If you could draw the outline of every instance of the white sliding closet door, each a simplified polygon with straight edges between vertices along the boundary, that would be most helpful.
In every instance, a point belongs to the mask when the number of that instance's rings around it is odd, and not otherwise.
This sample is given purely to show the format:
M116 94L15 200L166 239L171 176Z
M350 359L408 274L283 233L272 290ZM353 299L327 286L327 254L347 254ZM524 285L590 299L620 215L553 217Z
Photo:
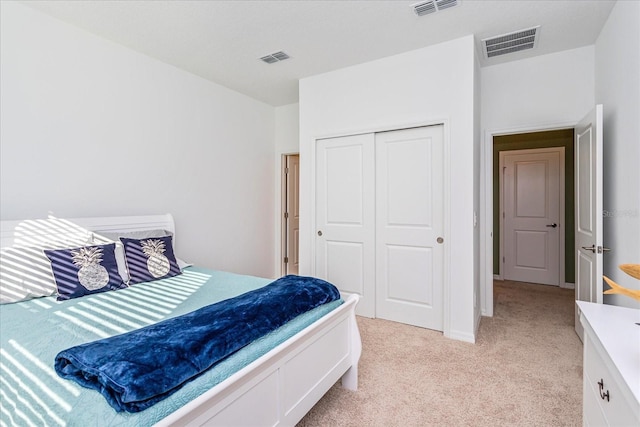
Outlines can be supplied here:
M318 140L316 150L316 275L329 281L338 287L344 297L354 293L359 294L361 299L356 309L357 314L369 317L375 317L375 229L374 225L375 213L374 134L358 135Z
M376 146L376 317L438 330L443 330L443 233L444 229L443 206L443 126L425 127L378 133L375 138Z
M444 229L443 206L443 126L426 127L318 140L316 148L316 275L335 284L344 296L355 293L362 297L355 312L366 317L378 317L437 330L443 330L443 233Z

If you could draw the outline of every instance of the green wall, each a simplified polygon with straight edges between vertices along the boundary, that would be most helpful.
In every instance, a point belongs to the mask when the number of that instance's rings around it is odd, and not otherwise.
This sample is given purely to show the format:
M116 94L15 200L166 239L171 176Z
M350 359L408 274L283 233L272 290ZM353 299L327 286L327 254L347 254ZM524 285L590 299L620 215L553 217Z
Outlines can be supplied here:
M564 222L565 236L565 283L575 283L574 243L574 129L561 130L499 136L495 136L493 140L493 222L494 226L493 235L493 266L494 274L500 274L500 237L499 174L499 152L504 151L556 147L565 147L565 218Z

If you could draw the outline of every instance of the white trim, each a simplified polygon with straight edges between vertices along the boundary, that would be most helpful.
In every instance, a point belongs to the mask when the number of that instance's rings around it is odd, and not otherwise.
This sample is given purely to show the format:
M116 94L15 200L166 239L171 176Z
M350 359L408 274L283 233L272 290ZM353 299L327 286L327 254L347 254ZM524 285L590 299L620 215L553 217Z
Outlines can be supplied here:
M420 121L411 121L403 123L398 123L386 124L362 128L347 129L339 131L330 132L319 134L312 138L314 142L320 139L325 139L338 137L349 136L364 134L377 133L391 131L407 129L421 127L441 125L445 125L445 131L446 133L449 120L446 116L436 116L430 120Z
M481 163L480 192L482 196L480 202L480 229L481 243L479 259L481 273L480 276L481 312L483 316L492 317L494 312L493 289L493 279L503 280L500 275L494 275L493 268L493 191L492 183L493 163L493 136L488 133L485 139L491 143L481 143Z
M446 337L452 339L470 343L475 344L475 335L472 333L463 332L459 331L450 331L450 332Z
M493 226L493 179L492 175L493 167L493 136L544 131L558 130L571 128L575 128L577 122L560 122L562 123L540 124L535 124L515 128L497 129L485 131L482 145L484 149L484 173L481 179L481 192L483 186L485 198L484 205L484 216L480 223L480 233L486 237L484 250L480 250L480 263L485 266L485 275L480 277L481 283L481 292L484 297L483 304L481 308L483 315L492 317L494 312L493 289L493 238L492 234Z
M443 162L443 181L444 189L443 200L444 210L443 214L444 222L445 243L449 242L444 246L443 277L443 336L453 338L451 334L451 317L452 313L451 280L450 269L452 264L451 259L451 247L450 243L451 237L451 147L450 127L449 120L442 120L443 127L444 149L443 153L444 157ZM475 334L471 337L475 343Z
M567 289L575 290L575 283L563 282L560 284L560 288Z
M287 180L285 171L287 166L287 156L290 154L281 154L280 159L280 165L279 170L281 183L279 200L280 198L279 210L277 218L279 218L278 222L280 230L280 242L278 255L279 267L280 268L275 271L281 275L286 274L286 266L284 262L284 258L287 248L287 238L286 221L284 217L286 210Z

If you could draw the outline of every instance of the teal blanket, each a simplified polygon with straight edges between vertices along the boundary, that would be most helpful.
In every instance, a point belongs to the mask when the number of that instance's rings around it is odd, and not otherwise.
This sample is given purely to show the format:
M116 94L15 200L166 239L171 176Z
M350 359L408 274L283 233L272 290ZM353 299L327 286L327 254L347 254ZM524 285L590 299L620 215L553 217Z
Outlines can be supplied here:
M341 299L339 292L332 284L316 278L296 276L285 276L266 286L227 300L212 304L187 314L169 319L131 332L80 345L62 351L55 357L55 370L61 377L72 380L83 386L98 391L116 411L139 412L166 398L226 357L266 334L275 330L296 317L324 304Z

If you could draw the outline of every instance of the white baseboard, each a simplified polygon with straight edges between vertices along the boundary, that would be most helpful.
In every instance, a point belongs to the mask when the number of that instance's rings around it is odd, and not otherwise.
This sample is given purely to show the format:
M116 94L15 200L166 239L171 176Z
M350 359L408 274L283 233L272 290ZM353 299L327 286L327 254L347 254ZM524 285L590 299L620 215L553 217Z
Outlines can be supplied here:
M499 274L494 274L493 277L494 280L497 280L502 281L503 279L501 275Z
M560 288L567 289L575 289L575 283L571 283L565 282L560 284Z
M450 331L449 334L445 335L448 338L465 342L471 343L475 343L475 334L459 331Z

